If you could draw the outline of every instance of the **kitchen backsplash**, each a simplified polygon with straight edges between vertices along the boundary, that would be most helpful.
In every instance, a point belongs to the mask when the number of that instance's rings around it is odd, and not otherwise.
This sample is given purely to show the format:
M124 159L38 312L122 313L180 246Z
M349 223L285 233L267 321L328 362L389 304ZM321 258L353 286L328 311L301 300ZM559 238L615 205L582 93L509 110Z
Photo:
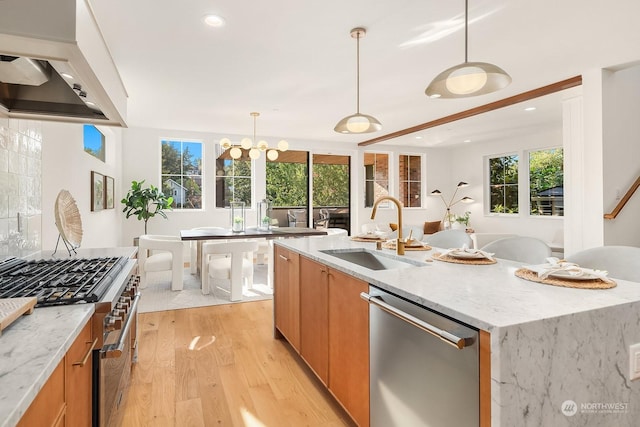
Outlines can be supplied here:
M28 120L0 118L0 259L12 256L25 256L41 249L41 203L42 199L41 180L41 171L42 141L41 122Z

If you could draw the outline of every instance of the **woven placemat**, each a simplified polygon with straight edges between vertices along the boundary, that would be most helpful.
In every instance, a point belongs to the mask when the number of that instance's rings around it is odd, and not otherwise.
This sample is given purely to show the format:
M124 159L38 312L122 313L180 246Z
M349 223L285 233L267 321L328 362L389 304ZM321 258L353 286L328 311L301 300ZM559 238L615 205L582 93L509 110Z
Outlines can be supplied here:
M436 252L436 253L432 254L432 258L436 260L447 262L460 264L479 265L489 265L494 264L497 262L494 258L493 260L485 258L477 259L462 259L453 257L449 255L444 255L440 253Z
M566 280L555 278L550 278L548 277L544 279L540 278L536 272L523 268L521 268L515 271L515 275L526 280L550 285L573 288L588 289L610 289L618 285L614 282L606 282L600 279L580 280Z
M432 249L433 248L429 246L425 244L426 245L420 246L405 246L405 251L428 251ZM390 249L394 250L396 249L396 245L392 243L383 243L382 247L386 249Z
M373 238L365 238L354 236L349 238L351 239L351 240L359 242L367 242L374 243L380 241L380 242L384 242L388 239L384 238L377 238L379 237Z

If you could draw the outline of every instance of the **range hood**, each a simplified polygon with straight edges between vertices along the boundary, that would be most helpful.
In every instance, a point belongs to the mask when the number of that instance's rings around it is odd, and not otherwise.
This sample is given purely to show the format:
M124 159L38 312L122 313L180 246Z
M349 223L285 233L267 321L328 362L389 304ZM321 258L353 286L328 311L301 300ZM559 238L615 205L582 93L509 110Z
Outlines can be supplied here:
M38 120L48 120L112 125L125 127L127 94L93 14L89 0L57 0L53 2L43 2L39 0L1 0L0 5L0 116Z

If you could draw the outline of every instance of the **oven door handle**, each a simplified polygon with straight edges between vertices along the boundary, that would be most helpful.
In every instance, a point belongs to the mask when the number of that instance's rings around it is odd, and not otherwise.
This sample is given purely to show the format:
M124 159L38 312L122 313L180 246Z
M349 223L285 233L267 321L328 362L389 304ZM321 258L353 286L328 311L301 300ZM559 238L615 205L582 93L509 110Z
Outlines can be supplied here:
M130 345L130 341L127 339L129 331L133 322L135 322L135 317L137 314L137 306L140 298L140 294L136 293L133 299L127 318L117 342L112 344L105 345L102 350L101 355L102 358L117 358L121 356L126 345Z

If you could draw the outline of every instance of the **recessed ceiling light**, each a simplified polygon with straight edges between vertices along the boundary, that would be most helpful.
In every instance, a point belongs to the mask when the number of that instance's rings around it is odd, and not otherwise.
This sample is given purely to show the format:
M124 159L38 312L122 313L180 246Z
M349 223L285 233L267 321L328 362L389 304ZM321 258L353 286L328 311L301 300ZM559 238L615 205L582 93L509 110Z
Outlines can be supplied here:
M470 143L471 141L471 139L467 139L462 142L466 143Z
M214 27L221 27L225 25L225 20L221 16L212 14L210 15L206 15L204 18L204 22L208 25Z
M419 139L418 140L423 138L421 137L423 136L416 136L415 139Z
M68 79L73 79L73 76L71 74L63 72L62 74L61 72L61 76Z
M527 111L532 111L536 110L536 107L528 107L523 110Z

